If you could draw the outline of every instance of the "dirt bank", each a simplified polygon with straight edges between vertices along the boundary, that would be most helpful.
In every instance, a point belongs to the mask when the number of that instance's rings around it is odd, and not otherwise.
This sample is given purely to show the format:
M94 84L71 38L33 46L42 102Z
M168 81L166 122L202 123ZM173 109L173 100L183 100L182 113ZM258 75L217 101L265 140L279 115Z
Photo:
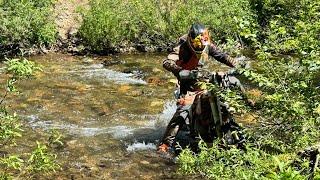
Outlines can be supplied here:
M81 44L80 40L76 36L79 28L80 28L82 21L81 10L85 10L89 9L89 0L58 0L56 3L54 8L55 22L57 26L58 36L57 45L61 51L62 50L69 52L78 52L83 50L84 48Z
M58 39L62 41L65 41L69 39L69 38L77 33L80 26L82 22L82 18L80 12L79 14L79 9L87 9L89 8L89 4L88 0L58 0L56 4L55 5L54 11L55 15L55 23L57 24L58 32Z

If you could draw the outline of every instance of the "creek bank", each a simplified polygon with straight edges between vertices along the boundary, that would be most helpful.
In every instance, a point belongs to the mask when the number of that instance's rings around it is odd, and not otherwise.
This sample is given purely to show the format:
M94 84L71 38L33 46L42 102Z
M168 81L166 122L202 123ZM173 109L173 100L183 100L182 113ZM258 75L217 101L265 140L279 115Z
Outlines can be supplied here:
M53 38L56 40L52 43L31 43L24 39L6 44L0 44L0 58L6 57L25 56L30 56L40 54L45 54L52 52L70 53L76 55L107 55L123 53L150 52L164 52L172 49L173 43L169 43L155 44L155 42L160 42L161 36L153 37L147 37L151 40L151 44L147 44L139 41L139 38L136 42L130 43L122 43L113 47L106 47L99 51L95 51L91 50L90 46L85 44L85 43L80 37L78 32L83 22L84 12L90 9L90 4L89 0L74 0L70 1L58 0L53 5L52 14L53 22L55 25L56 33Z
M104 50L98 51L91 50L88 46L84 45L81 39L77 35L70 32L69 36L66 40L61 38L57 39L56 43L48 46L44 45L33 45L30 47L25 46L21 43L17 44L13 44L9 46L0 46L0 57L28 56L43 54L52 53L50 52L61 53L69 53L73 55L98 55L102 56L109 55L121 54L130 53L141 53L141 52L145 53L166 52L170 52L173 48L175 43L171 43L160 45L156 45L138 44L140 43L135 44L133 43L127 46L121 45L114 47L105 48Z

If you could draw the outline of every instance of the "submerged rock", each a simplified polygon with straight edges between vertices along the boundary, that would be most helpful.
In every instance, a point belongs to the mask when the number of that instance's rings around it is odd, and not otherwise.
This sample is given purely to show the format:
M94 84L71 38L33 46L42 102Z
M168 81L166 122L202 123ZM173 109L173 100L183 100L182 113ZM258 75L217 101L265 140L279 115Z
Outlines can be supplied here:
M161 85L165 84L165 81L161 79L158 77L149 77L148 79L147 77L147 81L149 84L156 85Z
M86 63L90 63L93 62L93 59L89 57L84 57L82 60L82 62Z
M163 106L164 105L164 101L155 101L151 102L150 106L152 107L159 106Z
M128 69L123 70L123 73L127 73L128 75L128 73L133 74L133 76L134 78L143 79L146 75L142 70L135 68L130 69L132 68L130 68Z
M122 85L118 88L118 92L125 93L127 93L131 88L131 86L127 85Z
M123 62L121 60L117 60L113 59L111 60L104 60L102 63L103 65L107 67L120 64Z

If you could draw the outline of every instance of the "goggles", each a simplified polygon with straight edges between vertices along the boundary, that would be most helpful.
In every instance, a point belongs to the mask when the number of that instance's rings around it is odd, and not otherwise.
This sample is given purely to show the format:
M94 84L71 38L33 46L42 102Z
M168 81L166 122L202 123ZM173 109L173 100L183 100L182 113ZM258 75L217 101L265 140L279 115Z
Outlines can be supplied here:
M202 50L206 47L204 46L209 45L210 41L209 36L209 34L207 30L205 31L201 34L200 34L193 39L190 37L189 36L190 40L190 44L194 50L197 54L200 53L202 53Z

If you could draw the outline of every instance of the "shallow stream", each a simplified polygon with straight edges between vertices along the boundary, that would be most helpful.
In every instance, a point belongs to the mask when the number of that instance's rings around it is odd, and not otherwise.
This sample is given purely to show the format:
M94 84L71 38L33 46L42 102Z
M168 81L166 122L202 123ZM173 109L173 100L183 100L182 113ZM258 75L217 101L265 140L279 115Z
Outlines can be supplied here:
M42 66L43 72L38 72L34 78L20 83L19 88L23 93L9 99L10 109L14 109L24 122L31 128L33 132L25 132L35 141L40 138L42 132L53 129L57 130L63 134L64 147L58 150L58 158L62 165L63 171L55 176L62 178L73 179L157 179L183 178L176 174L176 165L170 161L156 155L156 145L161 137L168 122L175 111L175 102L173 96L175 77L162 68L162 61L165 56L164 54L145 54L102 57L81 57L63 54L48 54L29 58ZM221 68L220 64L214 62L210 66ZM37 131L37 135L31 134Z

